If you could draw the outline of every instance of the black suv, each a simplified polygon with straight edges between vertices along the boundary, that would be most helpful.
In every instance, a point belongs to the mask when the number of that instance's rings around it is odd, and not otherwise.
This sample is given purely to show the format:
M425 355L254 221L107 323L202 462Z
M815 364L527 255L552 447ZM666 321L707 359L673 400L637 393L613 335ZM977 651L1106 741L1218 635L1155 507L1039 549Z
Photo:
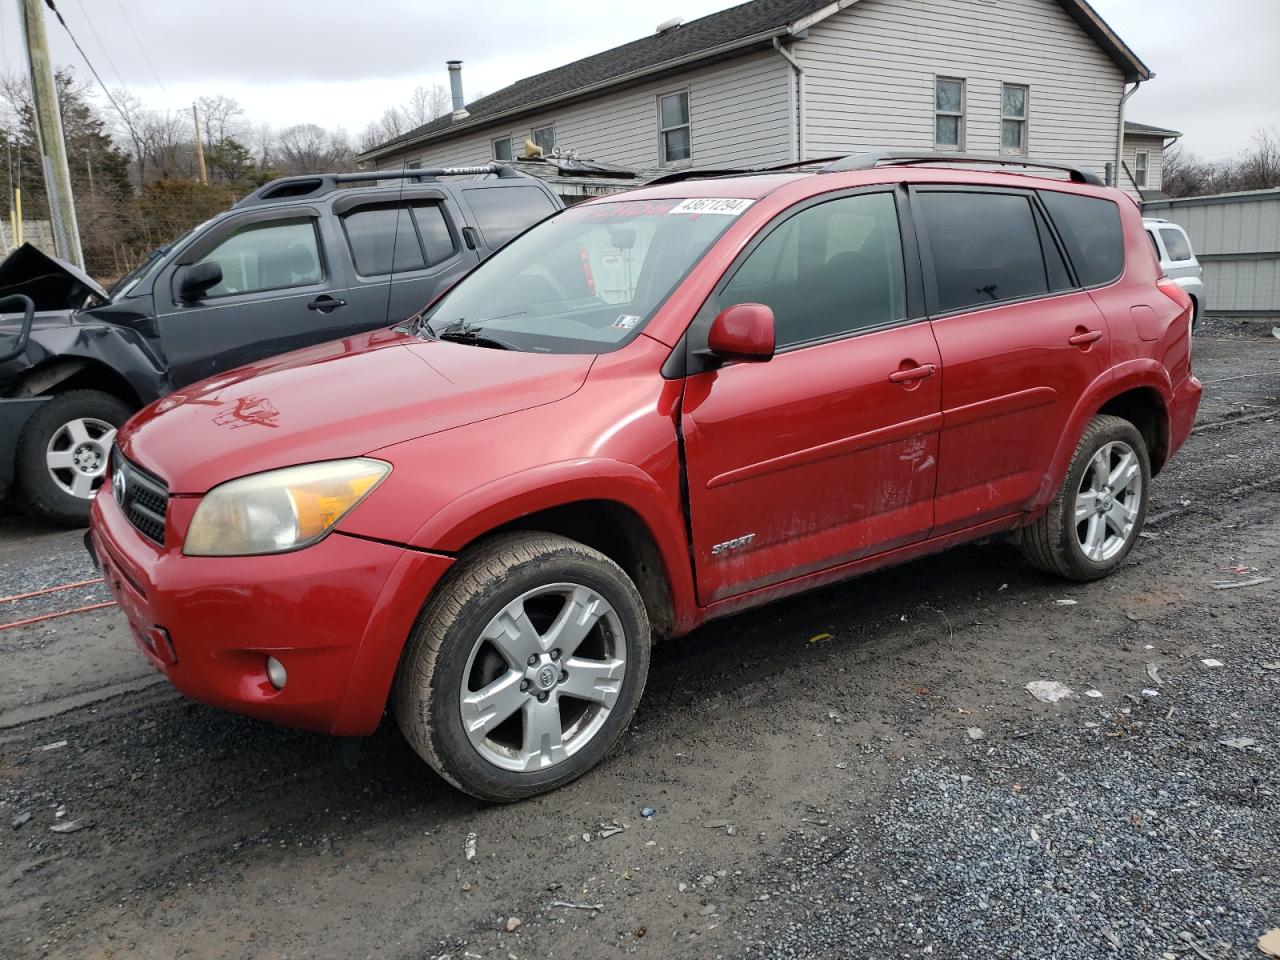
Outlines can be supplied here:
M0 493L15 483L25 505L44 517L71 525L86 522L90 500L101 482L115 429L140 407L184 385L271 355L377 328L409 316L515 235L562 208L561 201L544 182L496 163L490 166L290 177L270 182L152 257L107 292L75 268L24 245L0 265L0 397ZM399 185L376 185L396 177Z

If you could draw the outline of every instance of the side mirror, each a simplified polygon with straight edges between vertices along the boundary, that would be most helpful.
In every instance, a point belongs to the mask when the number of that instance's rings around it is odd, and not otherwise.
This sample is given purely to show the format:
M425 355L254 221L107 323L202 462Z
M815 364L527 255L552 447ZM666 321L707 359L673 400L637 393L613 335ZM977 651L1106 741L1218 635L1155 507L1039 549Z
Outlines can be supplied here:
M763 362L771 360L775 351L774 314L769 306L758 303L742 303L727 307L717 315L711 326L708 337L708 351L722 361Z
M215 261L204 261L185 268L181 277L179 289L179 297L182 303L200 301L209 290L223 280L221 265Z

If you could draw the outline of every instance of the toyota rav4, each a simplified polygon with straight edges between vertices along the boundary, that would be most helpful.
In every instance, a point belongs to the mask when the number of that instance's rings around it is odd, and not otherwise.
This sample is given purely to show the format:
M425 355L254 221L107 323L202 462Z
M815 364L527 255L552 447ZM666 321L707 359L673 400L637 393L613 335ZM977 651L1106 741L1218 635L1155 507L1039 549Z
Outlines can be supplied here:
M450 783L488 801L515 800L560 786L597 764L626 728L644 688L651 644L732 612L979 538L1011 534L1037 569L1085 582L1120 567L1142 528L1153 478L1188 437L1202 388L1191 372L1189 297L1161 273L1136 204L1083 171L1062 167L1056 176L959 168L933 156L885 154L838 159L816 169L717 176L677 173L639 191L582 204L529 229L405 324L296 352L218 376L150 405L118 432L108 483L94 501L89 542L145 656L186 695L267 720L349 736L369 734L389 707L413 748Z

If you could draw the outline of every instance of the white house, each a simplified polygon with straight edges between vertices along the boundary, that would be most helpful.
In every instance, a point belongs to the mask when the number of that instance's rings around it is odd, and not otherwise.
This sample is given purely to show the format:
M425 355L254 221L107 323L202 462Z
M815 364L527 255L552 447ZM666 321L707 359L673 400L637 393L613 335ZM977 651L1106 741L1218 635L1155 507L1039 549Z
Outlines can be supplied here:
M770 164L881 149L943 150L1069 161L1102 172L1119 169L1125 96L1153 74L1084 0L754 0L687 23L668 22L652 35L526 79L463 106L460 63L451 62L455 111L370 150L360 159L377 168L474 164L521 155L525 140L585 158L638 168L694 166L707 168Z
M1124 123L1124 143L1121 185L1131 192L1137 191L1144 200L1154 200L1162 198L1164 152L1182 135L1179 131L1128 121Z

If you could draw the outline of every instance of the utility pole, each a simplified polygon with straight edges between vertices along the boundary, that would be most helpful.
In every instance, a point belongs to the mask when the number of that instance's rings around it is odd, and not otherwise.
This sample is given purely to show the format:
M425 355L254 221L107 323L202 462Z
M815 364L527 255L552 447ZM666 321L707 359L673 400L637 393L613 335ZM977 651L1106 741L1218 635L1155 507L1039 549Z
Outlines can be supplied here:
M198 181L207 185L208 180L200 130L198 111L197 105L193 104L192 108L195 134L194 141L196 155L198 167Z
M20 16L25 38L34 109L38 144L41 155L57 255L82 269L84 265L73 198L55 79L50 59L40 0L18 0Z

